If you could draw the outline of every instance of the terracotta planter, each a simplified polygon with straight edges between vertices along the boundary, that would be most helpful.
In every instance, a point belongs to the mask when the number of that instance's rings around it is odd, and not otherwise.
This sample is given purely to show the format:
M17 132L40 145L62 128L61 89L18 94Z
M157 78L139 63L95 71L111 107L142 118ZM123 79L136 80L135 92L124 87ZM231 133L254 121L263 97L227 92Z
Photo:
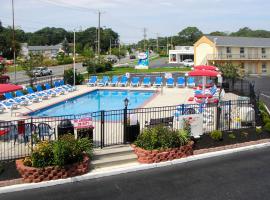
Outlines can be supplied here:
M183 158L188 156L193 155L193 146L194 142L192 141L190 141L187 145L179 147L180 148L173 148L165 150L147 150L137 147L134 145L131 146L134 148L134 151L138 158L138 162L146 164L163 162L166 161Z
M60 179L76 176L84 174L88 172L89 170L89 161L90 161L89 157L85 155L83 161L79 163L76 163L62 167L54 166L42 168L37 168L25 166L22 159L18 160L16 160L16 166L23 179L23 182L27 183L31 183L33 182L35 183L45 181Z

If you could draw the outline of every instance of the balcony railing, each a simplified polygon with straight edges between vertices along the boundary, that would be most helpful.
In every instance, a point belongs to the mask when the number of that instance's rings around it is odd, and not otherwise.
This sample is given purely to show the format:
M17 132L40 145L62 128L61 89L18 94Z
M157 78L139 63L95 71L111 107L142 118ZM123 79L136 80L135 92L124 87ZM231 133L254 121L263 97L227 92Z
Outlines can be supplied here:
M270 54L208 54L207 56L207 60L270 60Z

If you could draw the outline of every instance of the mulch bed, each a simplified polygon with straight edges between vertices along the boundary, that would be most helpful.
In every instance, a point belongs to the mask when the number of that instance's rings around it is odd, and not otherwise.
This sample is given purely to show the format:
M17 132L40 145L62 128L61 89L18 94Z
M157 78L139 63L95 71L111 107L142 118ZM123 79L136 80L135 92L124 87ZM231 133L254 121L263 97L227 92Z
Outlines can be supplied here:
M223 132L223 139L220 141L216 141L211 138L210 135L206 134L203 135L199 138L201 139L196 140L193 149L195 150L211 148L224 146L231 145L239 143L243 143L253 141L261 140L270 138L270 133L264 131L260 133L256 133L256 132L255 128L249 128L251 129L242 130L238 130L227 132ZM229 135L230 134L234 133L235 138L230 138Z

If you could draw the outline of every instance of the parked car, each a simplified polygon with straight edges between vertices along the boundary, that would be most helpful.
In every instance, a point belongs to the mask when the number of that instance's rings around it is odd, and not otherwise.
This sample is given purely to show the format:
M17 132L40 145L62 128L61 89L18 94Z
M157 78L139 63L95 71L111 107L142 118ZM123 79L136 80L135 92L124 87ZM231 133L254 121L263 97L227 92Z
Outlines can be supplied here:
M185 66L189 66L190 67L194 66L194 61L191 59L186 59L180 63L183 64Z
M2 84L11 82L10 81L10 77L7 75L4 75L0 76L0 83Z
M38 67L33 70L33 75L36 76L43 76L52 75L52 70L51 70L46 67Z

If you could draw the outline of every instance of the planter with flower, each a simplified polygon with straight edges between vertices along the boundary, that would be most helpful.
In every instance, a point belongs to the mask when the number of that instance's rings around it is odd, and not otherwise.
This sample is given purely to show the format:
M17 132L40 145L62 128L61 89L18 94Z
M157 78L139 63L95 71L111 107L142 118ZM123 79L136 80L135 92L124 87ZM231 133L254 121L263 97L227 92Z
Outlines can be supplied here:
M190 134L187 130L183 129L179 130L174 130L168 127L164 126L156 126L154 127L145 129L138 137L136 141L135 141L133 145L134 151L138 158L138 162L143 163L155 163L177 159L193 155L193 146L194 142L190 140Z
M46 181L65 178L71 177L84 174L89 171L90 157L92 153L92 143L90 139L84 138L76 140L73 135L63 135L58 141L42 141L38 142L32 150L31 156L16 161L16 166L23 179L23 181L28 183Z

